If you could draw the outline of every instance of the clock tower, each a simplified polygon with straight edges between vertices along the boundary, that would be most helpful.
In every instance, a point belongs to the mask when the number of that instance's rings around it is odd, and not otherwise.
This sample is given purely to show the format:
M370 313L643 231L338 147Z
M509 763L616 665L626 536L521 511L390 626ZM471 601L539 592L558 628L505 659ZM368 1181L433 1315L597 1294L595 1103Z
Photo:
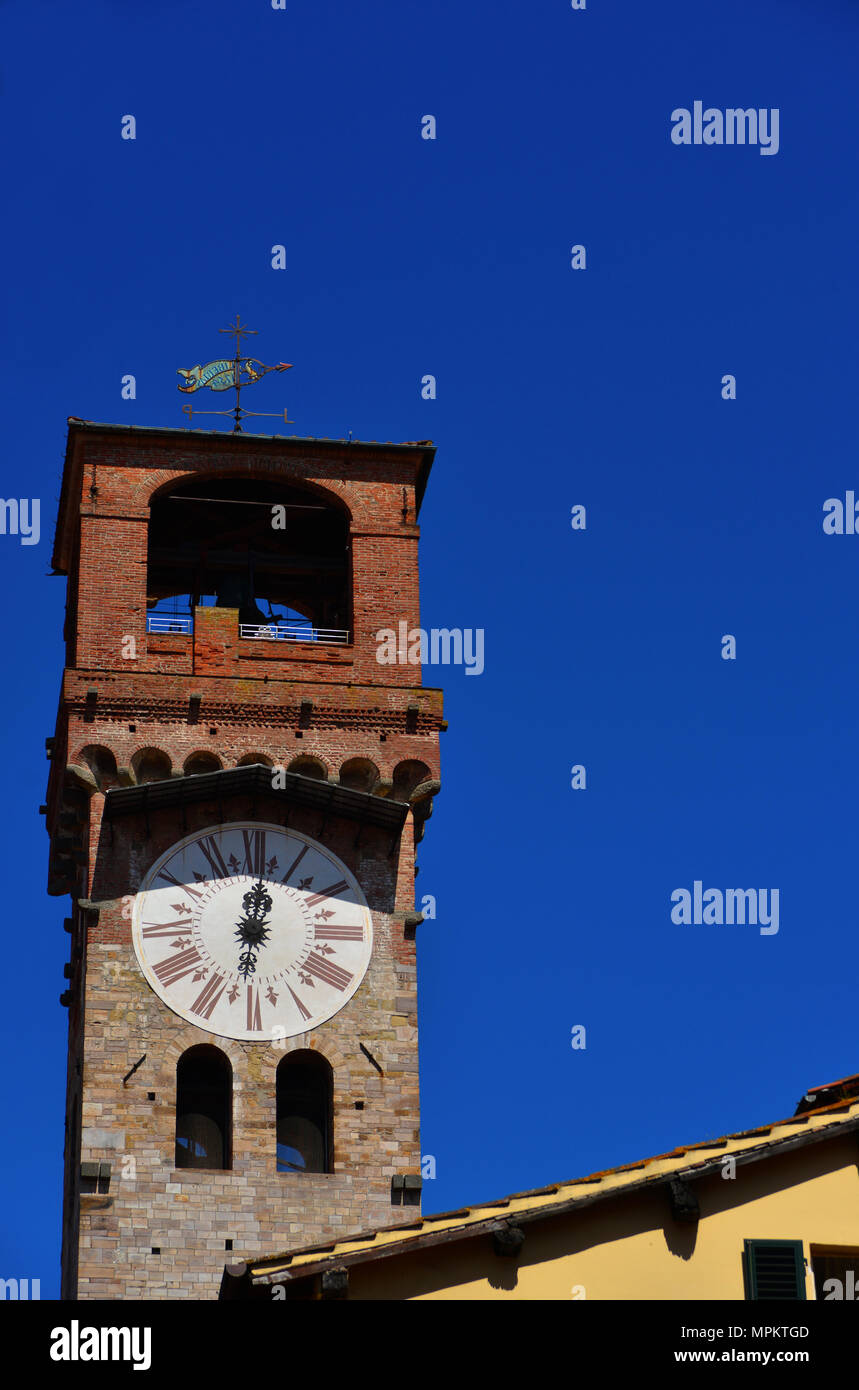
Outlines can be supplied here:
M70 898L66 1005L69 1013L62 1273L65 1299L216 1298L225 1263L415 1218L420 1197L420 1171L414 885L415 851L438 788L441 693L425 687L404 646L382 664L379 632L418 628L418 515L434 452L429 442L396 444L104 425L71 418L53 558L54 572L67 576L66 657L55 735L48 742L49 893Z

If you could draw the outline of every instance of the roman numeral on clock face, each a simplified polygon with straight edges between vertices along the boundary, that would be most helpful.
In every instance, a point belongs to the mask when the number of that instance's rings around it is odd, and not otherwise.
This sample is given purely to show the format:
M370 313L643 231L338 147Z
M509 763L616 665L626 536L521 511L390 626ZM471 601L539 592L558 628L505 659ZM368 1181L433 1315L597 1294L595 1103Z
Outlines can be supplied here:
M149 923L142 926L142 937L163 937L175 935L177 931L181 931L191 926L192 918L184 918L167 924Z
M263 877L265 872L265 856L266 836L265 831L259 831L249 832L243 829L244 851L244 860L243 873L259 878Z
M302 848L291 866L284 875L281 881L283 884L287 884L290 878L308 851L309 846L305 844Z
M364 930L363 925L349 925L317 924L315 928L315 939L320 940L345 940L362 941Z
M203 964L202 960L196 948L192 946L181 951L176 955L168 957L154 967L154 972L164 987L168 987Z
M199 900L202 898L201 893L189 885L181 882L165 869L162 869L157 877L159 877L179 888L187 894Z
M349 887L348 883L344 880L342 880L308 897L305 901L305 906L309 908L321 902L325 899L337 896Z
M352 974L321 956L312 952L302 966L304 970L315 975L324 982L333 986L342 992L352 980Z
M214 836L207 836L198 841L199 847L208 862L213 875L217 878L230 878L230 872L222 856Z
M253 985L247 985L247 1031L262 1031L259 991L257 987Z
M291 986L287 985L290 994L298 1009L303 1020L307 1020L311 1018L311 1013L305 1006L301 1000L292 989Z
M192 1011L207 1019L211 1018L212 1013L222 994L225 986L225 978L216 973L204 986L196 1001L191 1006Z

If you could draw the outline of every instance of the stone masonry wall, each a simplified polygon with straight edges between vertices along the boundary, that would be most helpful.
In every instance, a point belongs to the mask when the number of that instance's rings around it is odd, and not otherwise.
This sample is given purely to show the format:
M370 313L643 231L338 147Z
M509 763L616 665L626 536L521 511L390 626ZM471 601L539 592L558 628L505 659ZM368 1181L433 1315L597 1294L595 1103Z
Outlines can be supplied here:
M94 866L101 906L86 938L81 1161L111 1162L110 1189L81 1195L78 1298L216 1298L224 1264L414 1218L418 1208L392 1206L391 1176L420 1171L415 945L394 913L399 874L411 874L410 825L403 838L404 854L390 856L390 833L364 828L357 851L355 822L330 821L322 840L360 879L373 914L374 950L364 982L344 1009L317 1029L284 1042L260 1044L218 1038L179 1019L150 989L137 963L122 899L135 892L149 863L184 834L218 823L217 806L186 807L184 831L178 813L162 816L147 836L137 818L101 825ZM233 1069L233 1155L231 1172L174 1169L176 1064L184 1050L200 1043L216 1044L227 1056ZM304 1047L319 1051L334 1072L334 1172L327 1175L276 1172L275 1072L284 1054ZM289 826L316 838L321 834L320 813L294 808ZM223 809L230 819L250 819L252 807L239 798ZM259 821L283 819L283 806L256 806ZM378 1062L382 1076L360 1049L361 1042ZM123 1078L144 1053L145 1059L125 1084Z

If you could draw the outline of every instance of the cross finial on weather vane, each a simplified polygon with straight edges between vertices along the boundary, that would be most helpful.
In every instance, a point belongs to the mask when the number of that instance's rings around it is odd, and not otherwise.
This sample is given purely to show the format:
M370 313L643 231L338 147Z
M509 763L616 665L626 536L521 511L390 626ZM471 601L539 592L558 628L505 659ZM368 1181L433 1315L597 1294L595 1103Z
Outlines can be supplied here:
M217 391L232 389L236 391L235 407L230 411L193 411L190 402L183 409L190 421L194 413L232 416L234 420L233 432L241 432L243 419L248 416L280 418L279 413L249 411L240 406L240 392L243 386L251 384L270 372L282 372L290 368L292 364L280 363L268 366L257 359L243 356L241 350L241 336L256 335L257 330L252 330L242 323L237 313L235 323L219 331L236 337L236 349L234 358L215 360L204 365L199 364L191 369L176 369L185 380L185 384L179 384L178 389L184 393L192 393L204 387ZM287 409L283 410L283 421L289 423Z
M240 341L242 336L257 335L257 330L252 330L241 324L240 315L236 314L235 324L220 330L219 331L236 337L236 351L238 356L240 351L241 343Z

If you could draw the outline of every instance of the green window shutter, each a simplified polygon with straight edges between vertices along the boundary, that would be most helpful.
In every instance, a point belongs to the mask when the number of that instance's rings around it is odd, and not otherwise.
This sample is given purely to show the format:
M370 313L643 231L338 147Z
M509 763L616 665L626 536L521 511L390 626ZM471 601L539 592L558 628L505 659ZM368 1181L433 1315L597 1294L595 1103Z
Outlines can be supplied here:
M802 1301L806 1300L805 1283L805 1266L802 1241L788 1240L748 1240L744 1241L744 1259L748 1300L783 1300Z

